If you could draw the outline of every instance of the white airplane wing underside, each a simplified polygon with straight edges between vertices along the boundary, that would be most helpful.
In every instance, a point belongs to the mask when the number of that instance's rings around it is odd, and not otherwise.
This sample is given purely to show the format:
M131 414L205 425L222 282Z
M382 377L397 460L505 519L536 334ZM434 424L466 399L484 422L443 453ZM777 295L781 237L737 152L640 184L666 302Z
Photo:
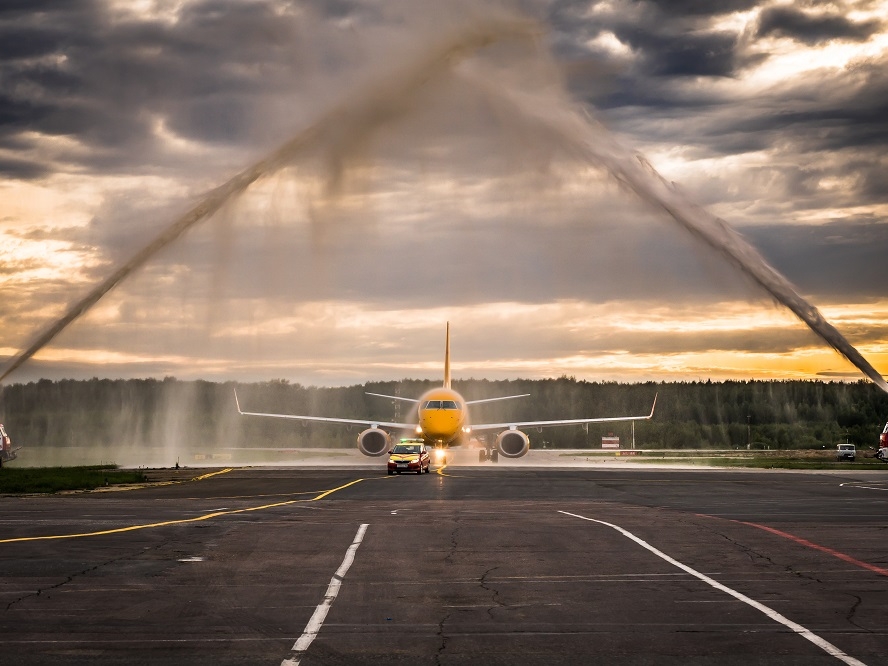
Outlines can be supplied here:
M365 392L366 395L368 395L396 400L414 403L420 402L416 399L390 395L376 393L370 392Z
M413 430L417 424L389 422L379 420L361 419L354 419L286 414L267 413L247 412L242 410L239 404L239 400L235 390L235 395L238 411L241 415L267 417L313 422L338 423L352 425L363 425L371 427L385 427L398 429Z
M529 427L536 428L565 425L579 425L591 423L619 422L624 421L647 420L651 419L654 413L657 397L655 396L650 414L645 415L633 416L586 418L539 421L521 421L487 424L471 425L473 431L483 430L506 429L513 429Z

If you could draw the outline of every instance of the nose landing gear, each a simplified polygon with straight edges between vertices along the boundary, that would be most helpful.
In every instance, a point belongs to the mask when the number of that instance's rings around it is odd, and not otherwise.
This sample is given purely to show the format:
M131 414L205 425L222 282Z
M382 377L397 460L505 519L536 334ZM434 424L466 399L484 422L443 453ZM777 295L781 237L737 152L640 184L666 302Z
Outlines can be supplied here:
M493 463L498 463L499 451L493 447L489 449L481 449L479 452L479 462L483 463L487 460L489 460Z

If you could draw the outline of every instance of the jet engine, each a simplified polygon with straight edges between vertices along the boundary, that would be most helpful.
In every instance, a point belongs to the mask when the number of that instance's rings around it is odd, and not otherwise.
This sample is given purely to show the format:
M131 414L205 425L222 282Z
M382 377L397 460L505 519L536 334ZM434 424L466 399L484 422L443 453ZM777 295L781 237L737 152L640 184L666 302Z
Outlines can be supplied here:
M384 455L389 451L391 444L391 440L388 433L378 428L368 428L360 433L357 438L357 445L361 453L367 456L371 456L376 457Z
M497 436L495 445L500 454L507 458L518 458L523 456L528 452L530 443L529 438L524 432L516 429L510 429L502 432Z

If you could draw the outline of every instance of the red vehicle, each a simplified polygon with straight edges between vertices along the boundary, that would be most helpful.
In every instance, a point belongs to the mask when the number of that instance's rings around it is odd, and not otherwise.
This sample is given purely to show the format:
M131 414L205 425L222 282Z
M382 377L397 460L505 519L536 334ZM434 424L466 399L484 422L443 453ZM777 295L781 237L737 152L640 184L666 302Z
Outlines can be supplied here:
M20 449L11 449L11 439L5 430L4 426L0 423L0 468L5 463L15 459L17 457L16 452Z
M887 422L880 436L879 447L876 457L884 462L888 462L888 424Z
M388 474L400 474L405 471L419 474L430 472L430 455L422 439L410 440L403 439L391 449L388 464Z

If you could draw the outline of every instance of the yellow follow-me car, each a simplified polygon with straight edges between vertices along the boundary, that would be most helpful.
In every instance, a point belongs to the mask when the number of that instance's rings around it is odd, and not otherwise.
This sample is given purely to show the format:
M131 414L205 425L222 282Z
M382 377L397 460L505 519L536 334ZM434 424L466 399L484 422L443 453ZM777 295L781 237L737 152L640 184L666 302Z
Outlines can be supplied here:
M430 472L430 456L422 439L403 439L390 450L388 465L388 474L399 474L403 472L410 472L420 474Z

